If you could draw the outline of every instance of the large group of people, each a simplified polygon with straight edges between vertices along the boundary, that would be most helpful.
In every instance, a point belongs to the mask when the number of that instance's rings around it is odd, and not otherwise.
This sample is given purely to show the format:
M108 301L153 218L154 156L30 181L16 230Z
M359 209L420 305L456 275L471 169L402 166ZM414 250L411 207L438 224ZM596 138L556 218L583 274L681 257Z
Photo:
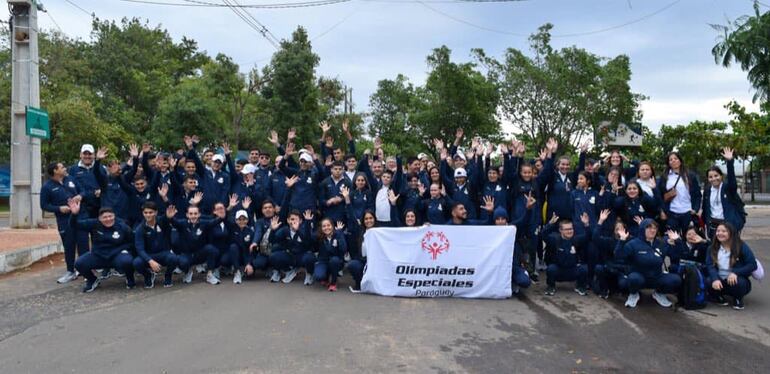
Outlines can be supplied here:
M694 266L703 277L710 301L742 309L757 263L748 245L739 238L746 217L737 189L732 149L723 149L726 173L717 165L707 171L708 182L702 190L698 176L675 151L667 156L665 170L655 171L649 162L632 161L615 149L605 159L588 159L588 145L581 146L576 166L568 155L558 155L559 144L551 138L533 159L525 158L526 146L518 141L491 146L474 137L463 149L464 131L459 129L452 144L434 140L436 160L423 153L409 158L384 154L381 141L376 137L373 148L356 157L356 144L346 122L342 125L348 144L334 144L328 123L321 123L322 136L317 149L309 144L300 147L292 129L282 144L274 130L269 138L275 150L250 149L246 159L236 159L227 143L204 149L196 136L184 136L184 147L173 152L155 151L151 145L130 145L128 161L110 158L106 149L83 144L78 163L68 168L62 162L47 165L48 180L40 191L41 208L55 215L65 253L67 272L57 282L68 283L81 275L85 278L84 293L95 290L103 278L115 273L125 276L126 288L135 288L135 273L141 274L146 289L154 287L156 275L163 272L163 286L173 286L175 272L183 283L190 283L195 273L205 274L206 283L217 284L228 273L238 285L244 277L265 276L271 282L290 283L303 272L305 286L317 282L336 292L338 280L347 271L353 278L352 292L359 292L367 258L364 232L377 227L410 227L424 225L514 225L516 230L511 292L518 293L545 274L546 295L555 295L559 282L574 282L576 292L586 296L591 290L604 299L615 293L627 293L626 307L636 307L642 289L652 289L652 298L664 308L672 305L667 295L679 293L685 268Z

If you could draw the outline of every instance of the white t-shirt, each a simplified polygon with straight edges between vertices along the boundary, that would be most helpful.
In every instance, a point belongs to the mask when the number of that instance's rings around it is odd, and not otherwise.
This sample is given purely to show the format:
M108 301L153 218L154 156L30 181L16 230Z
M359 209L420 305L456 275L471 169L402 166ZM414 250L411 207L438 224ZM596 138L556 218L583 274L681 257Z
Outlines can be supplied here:
M390 222L390 208L391 210L390 202L388 198L388 194L389 188L384 186L379 190L377 192L375 202L375 212L376 220L383 222Z
M689 213L692 208L691 203L691 199L688 186L684 179L677 176L679 175L671 171L668 175L666 189L669 190L676 184L676 188L677 194L671 202L670 207L671 212L679 214ZM677 183L677 178L679 178L679 182Z
M731 272L730 261L730 251L721 246L718 252L717 266L718 266L719 277L722 279L726 279Z
M710 196L710 202L711 218L722 220L724 219L724 213L722 204L721 193L721 184L717 187L711 187Z

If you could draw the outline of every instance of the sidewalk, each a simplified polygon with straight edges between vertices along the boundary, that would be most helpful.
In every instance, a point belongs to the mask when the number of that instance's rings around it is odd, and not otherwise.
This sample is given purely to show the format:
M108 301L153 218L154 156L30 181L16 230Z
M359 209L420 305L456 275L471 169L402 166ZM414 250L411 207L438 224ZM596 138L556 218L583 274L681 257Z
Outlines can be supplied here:
M59 252L64 252L57 229L36 229L32 230L10 229L0 229L0 274L4 274L14 270L26 267L42 258L46 257Z

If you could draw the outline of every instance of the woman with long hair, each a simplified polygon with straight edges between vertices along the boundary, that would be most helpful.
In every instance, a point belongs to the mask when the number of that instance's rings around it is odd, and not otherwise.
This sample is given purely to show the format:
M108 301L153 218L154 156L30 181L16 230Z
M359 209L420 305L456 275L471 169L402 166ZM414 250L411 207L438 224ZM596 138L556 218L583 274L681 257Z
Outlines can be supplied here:
M737 193L737 184L734 167L733 149L725 147L722 152L727 168L727 176L726 179L720 167L716 166L712 166L708 171L708 179L709 185L704 187L702 206L702 215L707 231L708 236L713 239L716 228L721 222L729 222L739 232L741 231L745 222L745 217L739 207L740 199Z
M364 242L364 235L367 230L376 227L376 216L373 210L365 210L360 221L355 218L351 205L350 194L347 189L342 189L341 193L346 203L346 207L347 229L349 233L348 252L351 259L346 266L353 277L355 284L349 288L351 292L356 293L360 292L362 280L366 263L366 252Z
M702 196L697 174L688 170L681 156L676 152L672 152L667 155L666 162L667 167L657 184L663 199L662 213L661 218L665 220L668 229L675 230L682 233L687 229L700 209Z
M348 251L347 244L343 231L345 225L341 222L337 222L336 226L329 217L322 219L319 224L319 228L317 236L318 254L317 260L314 267L314 279L323 285L328 287L328 291L333 292L337 290L337 282L338 272L343 268L345 255Z
M721 305L727 305L724 296L729 296L733 298L733 308L737 310L744 309L743 299L751 290L751 283L748 278L757 268L757 263L754 254L747 244L741 240L736 229L732 224L725 222L717 225L715 232L715 238L711 245L710 252L706 259L706 265L709 275L710 291L714 299Z

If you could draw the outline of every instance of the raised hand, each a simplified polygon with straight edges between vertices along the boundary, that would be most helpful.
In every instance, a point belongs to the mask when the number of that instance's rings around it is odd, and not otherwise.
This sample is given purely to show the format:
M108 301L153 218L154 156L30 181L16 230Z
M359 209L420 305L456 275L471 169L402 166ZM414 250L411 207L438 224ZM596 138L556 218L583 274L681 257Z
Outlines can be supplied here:
M484 196L483 200L484 204L482 208L490 213L494 212L494 207L495 201L494 197L490 196Z
M558 149L558 141L557 141L553 138L549 138L549 139L546 144L547 147L551 153L555 153Z
M436 138L432 140L436 149L439 150L444 148L444 144L442 140Z
M600 216L598 222L600 225L606 221L609 217L611 213L612 212L608 209L605 209L600 212Z
M335 229L339 231L345 230L344 229L345 225L344 224L342 221L338 221L337 220Z
M169 189L169 185L165 183L162 183L160 187L158 189L158 195L165 201L167 201L167 198Z
M342 122L342 128L344 132L348 133L349 131L349 121L346 117Z
M343 185L339 188L340 193L345 200L347 201L349 198L350 191L347 186Z
M388 191L388 198L391 204L395 206L400 195L396 195L392 189Z
M327 122L328 121L321 121L319 125L324 135L325 134L329 131L331 127Z
M293 176L285 179L285 183L286 187L290 189L296 184L299 179L300 178L296 175Z
M252 201L251 197L248 196L244 198L242 202L242 207L245 209L249 209L250 204L251 206Z
M290 128L287 134L287 142L289 142L295 139L296 137L296 129L294 128Z
M724 147L722 152L723 158L727 161L733 160L734 155L734 151L732 148L728 147Z
M274 130L272 130L270 131L270 135L268 138L269 142L274 145L277 146L279 143L278 133Z
M99 147L96 154L96 159L99 160L103 160L107 157L108 153L108 149L105 147Z
M677 232L673 230L668 230L667 233L668 239L669 237L669 241L673 242L681 238L678 232Z
M587 142L583 142L585 143L581 144L579 148L581 153L585 153L589 148L589 143Z
M426 188L422 182L418 182L418 191L420 195L423 195L426 191L427 190Z
M586 214L585 212L581 214L580 219L582 223L586 226L589 226L590 224L590 218L587 213Z
M129 147L129 154L132 158L140 156L139 155L139 149L137 145L138 144L130 144Z
M200 143L200 138L196 135L192 135L191 140L192 138L193 145L198 145L196 144Z
M535 197L533 196L531 191L530 191L527 196L527 200L526 209L530 209L535 205L537 201Z
M637 215L633 217L633 219L637 224L638 225L642 224L643 218L640 216Z
M305 210L303 214L303 218L307 221L312 221L314 217L314 216L311 210L307 209L309 210Z
M296 154L295 148L295 144L293 142L289 142L286 147L285 151L285 155L288 156L290 156Z
M202 201L203 197L203 192L196 192L190 202L191 205L195 205L197 206Z
M502 143L498 145L499 148L501 153L504 155L506 155L509 153L509 149L507 145L503 143Z
M169 168L173 170L176 166L179 160L173 157L168 157Z
M278 216L274 216L271 220L271 224L270 226L273 231L277 230L282 223L281 222Z
M546 148L542 148L539 154L539 159L543 161L545 161L549 156L550 151Z
M229 197L228 209L231 209L235 207L238 203L238 195L236 194L231 194Z
M175 206L173 205L169 205L166 210L166 216L168 219L172 219L177 213L177 210Z
M225 155L230 155L231 153L231 151L230 144L226 142L225 141L222 145L223 151Z

